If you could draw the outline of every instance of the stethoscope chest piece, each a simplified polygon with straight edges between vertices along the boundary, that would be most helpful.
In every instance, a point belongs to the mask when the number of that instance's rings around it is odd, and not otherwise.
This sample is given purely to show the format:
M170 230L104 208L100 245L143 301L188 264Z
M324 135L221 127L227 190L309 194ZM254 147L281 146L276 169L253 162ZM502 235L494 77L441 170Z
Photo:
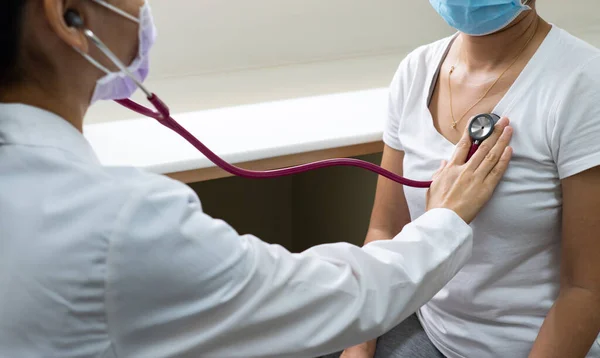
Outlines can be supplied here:
M495 124L499 121L500 117L492 113L488 114L479 114L473 117L468 125L468 131L470 136L474 143L479 144L491 136L494 130Z

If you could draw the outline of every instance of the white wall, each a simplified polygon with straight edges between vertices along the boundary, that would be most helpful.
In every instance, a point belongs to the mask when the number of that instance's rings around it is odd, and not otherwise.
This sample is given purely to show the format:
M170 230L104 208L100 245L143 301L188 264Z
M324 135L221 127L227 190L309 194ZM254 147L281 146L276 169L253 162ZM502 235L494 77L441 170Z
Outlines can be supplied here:
M448 35L451 31L430 6L428 0L164 0L151 0L159 31L159 38L152 60L152 73L147 85L169 103L174 112L180 112L301 96L386 86L400 60L407 52L420 45ZM595 45L600 47L600 0L538 0L539 10L545 18ZM91 109L87 123L115 120L136 116L111 103L102 103Z

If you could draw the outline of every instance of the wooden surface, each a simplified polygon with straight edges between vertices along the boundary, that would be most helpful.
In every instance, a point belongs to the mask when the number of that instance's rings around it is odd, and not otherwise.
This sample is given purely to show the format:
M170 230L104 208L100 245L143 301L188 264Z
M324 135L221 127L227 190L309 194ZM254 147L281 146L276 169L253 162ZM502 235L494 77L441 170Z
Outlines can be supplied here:
M345 158L371 154L383 152L384 145L382 141L378 141L370 143L310 152L284 156L237 164L235 165L245 169L256 170L268 170L282 168L299 165L321 160L336 158ZM211 167L194 170L166 174L170 177L185 183L193 183L228 177L232 175L217 167Z

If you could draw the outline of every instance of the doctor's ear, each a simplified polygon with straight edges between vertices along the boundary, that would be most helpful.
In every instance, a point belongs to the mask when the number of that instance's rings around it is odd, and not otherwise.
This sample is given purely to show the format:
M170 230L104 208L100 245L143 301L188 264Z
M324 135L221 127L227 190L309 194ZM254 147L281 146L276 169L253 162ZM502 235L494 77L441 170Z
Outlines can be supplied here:
M88 42L83 32L85 27L84 16L74 6L76 2L68 0L43 0L43 9L49 26L56 34L62 40L69 46L76 48L85 53L88 53Z

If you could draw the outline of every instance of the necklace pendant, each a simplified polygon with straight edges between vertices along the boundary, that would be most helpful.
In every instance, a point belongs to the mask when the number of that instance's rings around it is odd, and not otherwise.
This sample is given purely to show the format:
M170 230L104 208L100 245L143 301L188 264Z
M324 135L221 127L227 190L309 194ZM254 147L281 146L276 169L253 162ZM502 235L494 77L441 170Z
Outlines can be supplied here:
M451 126L453 128L451 129L456 129L457 125L456 121L455 123L454 121Z

